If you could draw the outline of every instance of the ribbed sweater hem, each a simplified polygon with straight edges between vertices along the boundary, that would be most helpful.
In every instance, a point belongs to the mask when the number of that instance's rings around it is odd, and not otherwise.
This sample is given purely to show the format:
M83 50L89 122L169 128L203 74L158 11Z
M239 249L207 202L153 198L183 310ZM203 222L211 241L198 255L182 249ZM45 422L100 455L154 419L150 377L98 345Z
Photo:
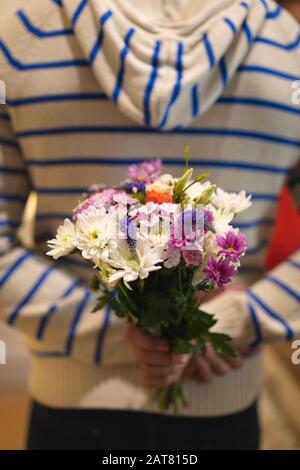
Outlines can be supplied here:
M157 406L152 399L152 392L144 388L141 383L137 367L133 365L124 366L106 366L98 367L77 362L68 358L41 358L33 357L31 371L29 379L29 387L31 398L46 406L58 408L86 408L123 409L137 411L160 412ZM186 380L184 387L189 406L179 413L184 416L194 416L203 417L233 414L246 408L257 398L262 381L262 362L261 355L259 354L246 360L244 365L240 370L234 371L224 377L216 377L212 384L199 384Z

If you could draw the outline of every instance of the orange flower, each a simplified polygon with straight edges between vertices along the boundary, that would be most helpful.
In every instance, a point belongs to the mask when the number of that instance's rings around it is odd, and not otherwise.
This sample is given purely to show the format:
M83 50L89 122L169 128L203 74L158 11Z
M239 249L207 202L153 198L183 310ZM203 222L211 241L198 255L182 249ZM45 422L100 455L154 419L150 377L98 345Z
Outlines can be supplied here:
M160 204L165 203L172 203L173 201L173 197L171 194L167 193L159 192L153 189L146 193L146 203L148 202L152 202Z

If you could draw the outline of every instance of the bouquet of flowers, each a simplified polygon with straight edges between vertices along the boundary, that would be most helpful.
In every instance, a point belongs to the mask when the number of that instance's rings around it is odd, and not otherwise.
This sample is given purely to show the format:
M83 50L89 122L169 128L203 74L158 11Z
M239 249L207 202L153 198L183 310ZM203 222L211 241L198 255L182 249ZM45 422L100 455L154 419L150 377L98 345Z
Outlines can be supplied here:
M250 198L243 191L238 194L228 193L206 180L207 174L196 175L193 179L193 169L188 166L188 147L186 153L186 169L180 178L161 173L162 165L160 160L153 160L129 166L127 179L113 189L95 185L85 199L74 209L72 219L66 219L58 229L56 237L47 243L51 249L47 254L55 259L73 253L79 253L94 269L94 275L91 281L91 288L99 294L94 310L98 311L109 304L117 316L137 326L145 333L167 341L174 353L202 352L209 343L218 352L234 357L230 336L210 331L216 322L215 318L201 309L201 305L213 290L222 290L236 273L247 247L244 235L231 225L234 216L251 205ZM177 382L156 391L155 396L162 411L173 407L176 412L179 407L186 405L182 384Z

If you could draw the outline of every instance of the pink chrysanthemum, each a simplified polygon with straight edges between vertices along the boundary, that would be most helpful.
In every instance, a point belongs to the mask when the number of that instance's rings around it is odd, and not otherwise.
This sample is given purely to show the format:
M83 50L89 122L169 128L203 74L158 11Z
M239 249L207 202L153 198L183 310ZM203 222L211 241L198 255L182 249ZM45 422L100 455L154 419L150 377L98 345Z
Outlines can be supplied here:
M130 165L128 168L128 175L131 180L140 182L141 183L148 184L154 182L160 175L162 167L162 163L160 159L153 159L153 160L142 162L144 163Z
M216 238L216 244L220 249L218 254L225 257L234 262L237 262L241 256L246 252L247 246L245 235L240 233L237 233L233 231L229 231L228 233L223 236L219 234Z
M72 218L75 222L79 214L84 213L89 207L93 206L97 208L103 207L105 205L109 205L124 204L124 205L128 204L132 204L136 202L136 200L130 197L123 191L118 190L114 189L106 189L102 191L94 194L77 206L73 212Z
M212 281L220 288L223 289L226 284L230 282L232 277L236 272L236 267L231 264L229 260L224 258L217 260L212 257L210 257L208 261L207 266L203 271L208 277Z

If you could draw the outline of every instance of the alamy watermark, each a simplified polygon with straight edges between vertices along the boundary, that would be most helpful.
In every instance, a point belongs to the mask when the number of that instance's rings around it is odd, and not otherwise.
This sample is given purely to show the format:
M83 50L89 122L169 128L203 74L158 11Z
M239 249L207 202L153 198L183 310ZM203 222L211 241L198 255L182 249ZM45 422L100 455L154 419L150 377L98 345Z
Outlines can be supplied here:
M293 91L292 94L292 103L295 105L300 105L300 80L295 80L297 81L293 81L291 85Z
M6 346L5 342L0 340L0 365L5 365L6 363Z
M0 80L0 104L6 104L6 85L4 81Z
M295 350L292 354L291 360L294 365L300 365L300 340L296 340L292 343L291 348Z

